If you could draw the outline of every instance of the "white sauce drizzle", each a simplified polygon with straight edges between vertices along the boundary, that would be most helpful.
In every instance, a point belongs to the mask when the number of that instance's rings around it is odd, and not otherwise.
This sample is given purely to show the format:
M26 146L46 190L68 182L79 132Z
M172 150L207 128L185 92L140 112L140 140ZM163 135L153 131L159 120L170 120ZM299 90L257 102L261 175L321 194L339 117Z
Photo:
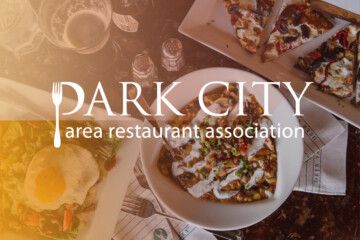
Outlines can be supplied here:
M271 198L273 195L273 193L267 190L265 190L265 194L269 197L267 198Z
M218 182L216 180L214 183L213 179L215 176L214 172L212 171L211 171L207 179L199 181L199 182L192 186L192 187L187 189L188 192L196 198L198 198L210 191L211 191Z
M185 157L183 161L186 163L188 163L195 158L199 158L200 154L200 150L202 147L201 143L198 141L194 141L196 142L192 145L192 149L190 153Z
M223 191L220 189L226 186L231 182L234 180L240 179L238 178L240 177L236 176L236 173L243 165L242 161L241 163L238 167L232 168L227 171L228 174L225 180L222 181L218 184L216 186L213 190L215 196L219 199L227 199L232 197L238 193L240 191Z
M245 186L246 189L248 189L255 185L263 176L264 174L264 170L261 168L257 168L254 173L251 177L249 181Z
M186 172L194 173L198 170L202 169L205 166L206 162L204 161L200 161L196 163L191 167L187 167L183 165L182 161L174 161L172 164L172 172L174 176L178 176Z
M212 190L215 196L219 199L227 199L236 195L240 191L222 191L221 189L233 181L240 178L235 173L243 167L243 161L237 166L227 170L227 176L225 180L221 181L217 180L213 181L216 176L215 169L211 170L207 178L201 180L187 190L190 194L197 198ZM184 164L191 162L194 158L198 158L200 155L200 150L202 147L201 143L196 139L195 142L192 146L191 152L181 161L176 161L172 163L172 173L174 176L178 176L186 172L195 173L205 167L207 160L214 154L210 153L201 161L197 162L191 167L186 167ZM252 144L248 150L248 159L251 159L258 151L264 147L266 138L254 138ZM264 170L258 167L248 182L246 182L246 178L242 177L240 180L246 184L246 188L250 188L258 182L263 176ZM189 142L193 138L187 137L182 137L174 139L170 137L169 141L172 147L175 148L179 147ZM202 110L200 110L192 121L191 125L199 125L208 115ZM237 115L239 108L238 103L230 113L228 119L230 124L238 117ZM208 107L209 111L216 113L221 113L224 109L219 104L215 103ZM259 127L268 128L272 125L270 120L263 118ZM209 121L210 125L214 125L216 122L216 117L210 116ZM261 168L265 161L259 160L258 163Z

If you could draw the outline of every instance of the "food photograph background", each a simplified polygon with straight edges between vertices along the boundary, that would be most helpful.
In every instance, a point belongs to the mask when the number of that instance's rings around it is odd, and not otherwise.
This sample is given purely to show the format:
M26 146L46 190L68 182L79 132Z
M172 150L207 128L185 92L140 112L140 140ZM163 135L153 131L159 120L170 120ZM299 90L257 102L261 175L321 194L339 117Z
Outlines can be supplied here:
M152 0L136 19L139 23L138 31L134 33L123 31L112 20L110 27L110 39L120 46L117 50L104 51L96 55L86 55L58 47L45 38L33 52L23 55L19 55L4 48L0 48L0 88L9 85L9 80L51 93L53 82L65 81L78 83L85 90L85 102L90 103L97 85L100 80L113 111L122 112L122 89L119 82L133 81L133 59L138 54L145 53L150 56L156 69L157 79L166 86L184 75L201 69L217 67L234 68L255 74L269 80L266 76L235 61L231 53L223 55L216 45L208 47L189 37L179 32L179 27L196 1L190 0ZM229 232L230 238L220 232L216 234L195 227L189 224L171 220L171 224L182 239L215 239L214 235L220 239L359 239L360 235L360 129L331 114L308 100L304 100L302 108L305 113L303 117L297 118L306 131L305 144L305 159L297 185L286 201L268 217L253 225L235 232ZM112 239L176 239L167 221L162 216L155 216L145 219L119 211L117 222ZM178 71L167 71L162 65L162 43L170 38L179 39L182 44L184 64ZM134 175L131 175L127 194L143 197L152 201L158 210L168 211L159 206L151 190L143 188ZM144 96L148 103L155 101L155 88L146 88ZM39 14L40 0L29 0L35 14ZM335 104L346 107L348 112L353 112L347 103L333 97ZM141 114L133 108L129 109L132 116L143 121ZM113 54L118 50L116 63L109 63L109 54ZM358 107L354 107L352 119L360 119ZM67 91L63 94L70 99L76 97L72 92ZM207 25L216 24L216 20L211 18ZM0 101L6 101L5 94L1 93ZM223 47L231 49L224 38ZM318 146L316 138L322 139L323 143ZM115 2L118 0L113 0L113 11L117 11ZM285 97L291 101L287 92L282 90ZM324 123L330 129L324 129L320 126ZM23 97L34 98L29 91L29 95ZM319 177L325 182L319 185ZM311 93L324 94L318 90ZM141 168L138 160L136 167ZM227 17L224 7L224 16ZM314 45L313 50L319 45Z

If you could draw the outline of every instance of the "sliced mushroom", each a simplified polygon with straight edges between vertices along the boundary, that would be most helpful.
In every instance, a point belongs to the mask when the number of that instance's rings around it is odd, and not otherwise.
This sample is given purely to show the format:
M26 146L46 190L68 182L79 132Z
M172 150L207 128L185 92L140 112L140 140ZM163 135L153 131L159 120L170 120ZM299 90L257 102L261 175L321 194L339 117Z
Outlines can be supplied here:
M220 106L225 108L229 107L229 99L224 97L223 98L219 98L214 102L216 103L220 105Z

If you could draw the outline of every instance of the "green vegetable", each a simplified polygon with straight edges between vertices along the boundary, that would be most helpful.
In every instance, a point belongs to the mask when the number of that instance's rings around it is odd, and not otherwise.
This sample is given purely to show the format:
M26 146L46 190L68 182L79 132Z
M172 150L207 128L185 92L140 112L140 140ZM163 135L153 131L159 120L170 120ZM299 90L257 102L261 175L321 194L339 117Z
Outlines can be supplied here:
M209 172L204 168L203 167L200 171L201 175L206 179L208 179L209 175Z
M247 173L249 171L250 167L246 161L242 160L243 164L242 168L241 169L243 173Z
M241 178L242 177L242 173L241 173L237 171L235 174L238 178Z
M209 149L208 149L204 147L205 148L201 148L200 150L207 154L209 153Z
M251 127L248 131L248 132L250 135L254 135L254 129L252 128Z
M210 125L210 116L209 115L207 116L203 119L203 123L206 124Z
M235 156L240 156L241 155L240 151L238 151L234 146L231 150L232 154Z

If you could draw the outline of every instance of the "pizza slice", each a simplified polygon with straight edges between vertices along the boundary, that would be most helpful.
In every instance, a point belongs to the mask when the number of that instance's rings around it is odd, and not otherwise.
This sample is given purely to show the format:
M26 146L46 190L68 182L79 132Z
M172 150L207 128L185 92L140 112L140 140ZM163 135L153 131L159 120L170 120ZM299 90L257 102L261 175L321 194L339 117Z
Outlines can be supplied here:
M278 18L268 41L266 45L263 57L263 61L270 61L276 58L282 54L305 43L310 41L331 29L333 25L332 21L321 13L311 9L310 7L309 0L285 0L283 4Z
M232 25L239 40L241 45L247 50L252 53L256 53L257 49L259 46L262 33L266 24L272 8L274 4L274 0L223 0L228 14Z
M317 49L304 57L299 58L297 67L309 73L313 80L320 88L324 92L335 95L342 98L349 96L354 92L354 70L356 62L357 34L360 29L360 27L352 24L342 30L325 42Z

